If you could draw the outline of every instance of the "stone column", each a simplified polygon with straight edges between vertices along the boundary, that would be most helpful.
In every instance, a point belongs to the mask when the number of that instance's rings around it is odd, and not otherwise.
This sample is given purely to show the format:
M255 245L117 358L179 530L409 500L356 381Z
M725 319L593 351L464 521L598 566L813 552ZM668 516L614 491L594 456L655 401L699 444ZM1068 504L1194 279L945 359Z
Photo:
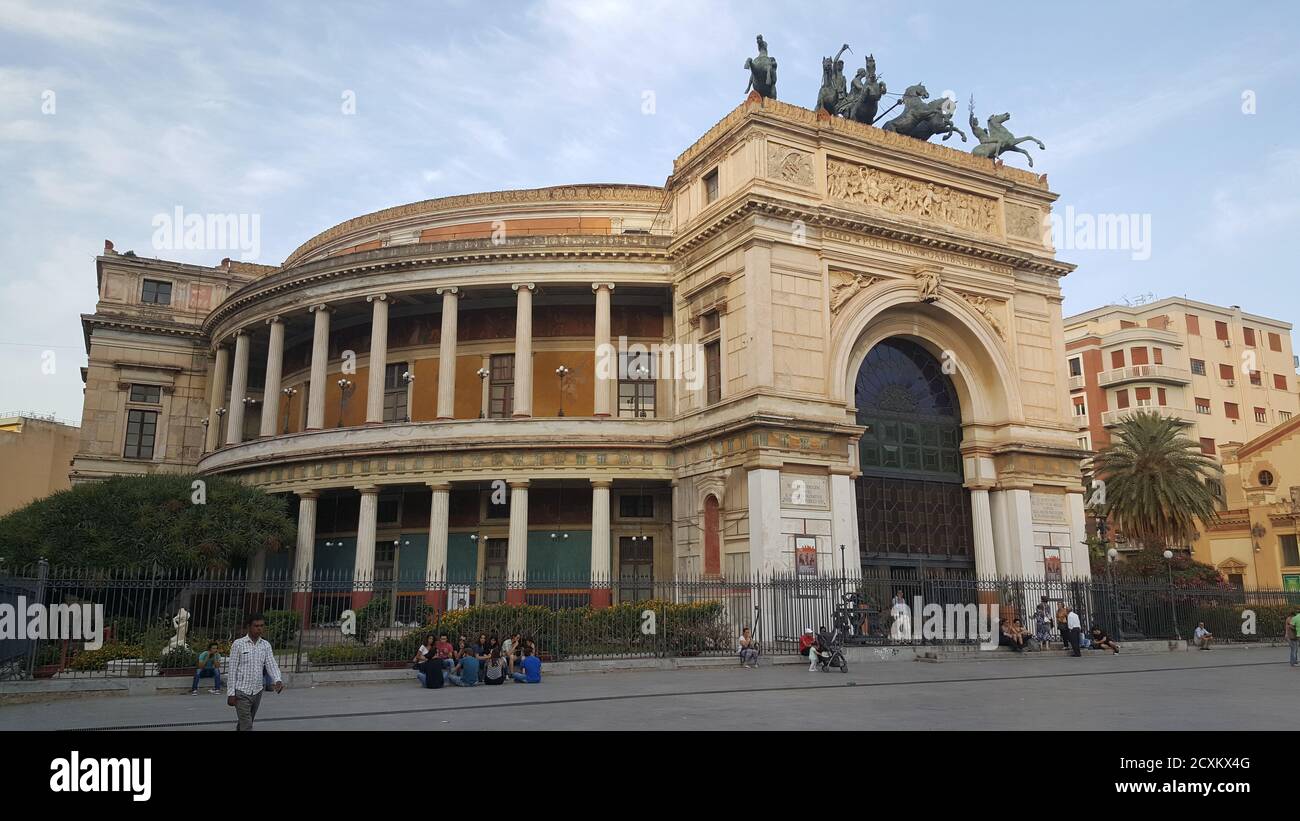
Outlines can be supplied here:
M450 483L429 482L432 493L428 547L425 578L425 602L433 606L440 612L446 609L448 558L448 549L449 501Z
M439 348L439 370L436 417L440 420L454 418L454 409L458 322L458 287L438 288L437 293L443 295L442 307L441 330Z
M532 300L535 287L534 283L519 283L511 286L517 293L517 304L514 388L514 408L513 417L518 418L532 417Z
M744 252L744 267L746 287L745 303L747 331L750 342L746 352L749 359L748 367L752 383L761 386L775 385L772 294L773 280L771 269L771 242L759 240L751 244ZM726 357L726 344L724 331L722 358Z
M1083 490L1067 492L1067 515L1070 523L1072 574L1075 578L1091 579L1090 556L1088 551Z
M266 555L266 549L262 548L253 554L248 563L246 580L248 593L257 594L257 599L252 606L261 610L260 596L264 591L264 582Z
M612 599L612 585L610 513L610 490L612 482L608 479L592 479L592 518L590 582L591 588L591 603L593 607L608 607Z
M230 356L229 349L224 346L217 346L211 381L212 393L210 398L208 418L209 422L205 437L204 452L211 452L218 448L221 440L220 435L222 416L217 413L217 409L223 407L230 364Z
M352 610L359 609L371 600L374 590L374 574L378 495L379 487L372 485L356 487L361 494L357 535L353 583Z
M314 553L318 491L314 490L298 491L299 505L296 548L294 558L292 610L301 613L304 627L310 627L312 569L314 562Z
M324 428L324 418L329 347L330 326L332 309L323 304L310 306L309 312L314 313L314 325L310 372L307 423L307 430L316 430Z
M247 395L247 387L249 356L249 336L245 331L238 331L235 336L234 368L231 386L230 406L228 410L226 440L227 445L242 443L243 439L243 429L245 410L244 400Z
M507 565L507 586L506 601L513 604L523 604L525 599L527 572L528 508L528 480L509 481L510 494L510 508Z
M993 522L994 538L994 550L998 575L1007 575L1006 569L1014 565L1011 558L1013 551L1017 549L1017 535L1011 532L1009 524L1007 490L995 489L990 491L990 509Z
M383 408L388 328L389 299L385 293L366 297L373 306L371 344L369 354L369 371L366 419L366 423L381 423L383 419Z
M834 563L838 566L842 564L842 572L849 578L857 577L861 573L860 552L856 520L854 515L856 502L851 474L853 468L847 466L840 468L831 468L830 477L832 509L832 544ZM846 548L841 555L840 549L842 544Z
M970 488L970 493L976 573L979 578L987 578L997 575L997 565L994 545L993 522L990 504L989 489L985 487Z
M1007 521L1007 528L1011 544L1009 552L1009 566L997 568L1000 575L1017 576L1025 575L1026 569L1035 567L1037 558L1034 554L1033 541L1033 526L1030 490L1026 488L1009 488L1004 490L1005 498L1004 504Z
M619 358L617 352L611 349L611 296L615 285L611 283L597 283L592 285L596 298L595 331L594 341L597 367L594 383L594 416L598 418L608 418L611 414L611 395L618 382Z
M793 566L783 554L787 547L784 543L781 534L780 466L761 464L748 470L749 539L750 543L750 569L752 574L765 576L776 570L783 572L793 572Z
M278 315L266 320L270 328L268 350L264 385L262 414L259 435L263 437L275 436L277 427L277 419L280 405L284 340L284 323Z

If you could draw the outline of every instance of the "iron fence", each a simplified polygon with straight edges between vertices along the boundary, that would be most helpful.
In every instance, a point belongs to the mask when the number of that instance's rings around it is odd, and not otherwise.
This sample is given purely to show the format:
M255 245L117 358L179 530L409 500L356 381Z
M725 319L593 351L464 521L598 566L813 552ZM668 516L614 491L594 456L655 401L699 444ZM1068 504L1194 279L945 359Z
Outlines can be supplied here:
M998 618L1020 619L1031 635L1041 606L1053 640L1059 640L1055 614L1062 603L1076 610L1086 628L1098 624L1117 640L1188 638L1201 622L1221 641L1249 641L1282 637L1284 616L1300 604L1296 591L1175 588L1150 579L1114 577L1072 579L871 573L849 576L680 577L668 580L538 576L484 579L318 570L301 579L286 569L251 577L243 571L144 569L90 570L41 566L0 574L0 608L102 606L103 646L89 650L84 642L34 630L23 620L22 636L0 634L0 677L193 676L198 654L212 643L222 655L243 631L245 615L256 610L266 615L266 634L284 671L409 666L424 636L445 634L452 643L518 635L532 642L545 661L735 655L741 629L751 627L765 653L794 653L804 630L838 629L849 644L874 645L975 643L980 637L933 629L950 612L996 604Z

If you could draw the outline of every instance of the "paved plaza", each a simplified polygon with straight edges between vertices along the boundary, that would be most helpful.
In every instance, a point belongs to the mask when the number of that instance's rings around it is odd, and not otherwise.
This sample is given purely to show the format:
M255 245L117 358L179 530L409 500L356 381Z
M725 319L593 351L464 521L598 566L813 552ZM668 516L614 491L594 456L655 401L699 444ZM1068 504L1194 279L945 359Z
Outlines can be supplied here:
M256 726L259 731L324 729L359 730L528 730L895 729L1238 730L1300 730L1300 669L1287 666L1285 647L1166 654L1068 657L1054 653L994 660L857 664L848 675L811 673L801 666L575 674L547 677L543 684L425 690L410 682L286 689L282 695L266 694ZM144 728L166 730L231 730L236 717L220 695L97 697L0 707L0 729Z

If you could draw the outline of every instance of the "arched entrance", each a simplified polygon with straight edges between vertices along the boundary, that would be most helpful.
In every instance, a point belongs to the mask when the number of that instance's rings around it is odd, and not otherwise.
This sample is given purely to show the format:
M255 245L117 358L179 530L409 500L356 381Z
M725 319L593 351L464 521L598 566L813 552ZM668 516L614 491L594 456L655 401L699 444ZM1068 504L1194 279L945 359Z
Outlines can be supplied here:
M857 422L867 428L859 443L861 477L855 483L861 561L864 571L875 574L887 570L893 575L934 574L935 570L971 572L975 568L970 500L964 485L961 452L961 411L957 391L937 358L915 341L897 336L884 339L869 350L858 371L854 389Z

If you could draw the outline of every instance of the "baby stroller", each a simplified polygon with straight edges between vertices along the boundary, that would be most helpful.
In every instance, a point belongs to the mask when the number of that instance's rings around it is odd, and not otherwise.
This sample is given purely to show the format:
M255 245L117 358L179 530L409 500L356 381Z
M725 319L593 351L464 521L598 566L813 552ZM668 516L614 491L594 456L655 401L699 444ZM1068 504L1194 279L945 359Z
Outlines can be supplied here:
M822 672L826 672L833 667L838 667L843 674L848 672L847 662L843 653L843 639L839 629L832 632L823 631L818 634L817 641L810 650L810 655L815 655L814 663Z

